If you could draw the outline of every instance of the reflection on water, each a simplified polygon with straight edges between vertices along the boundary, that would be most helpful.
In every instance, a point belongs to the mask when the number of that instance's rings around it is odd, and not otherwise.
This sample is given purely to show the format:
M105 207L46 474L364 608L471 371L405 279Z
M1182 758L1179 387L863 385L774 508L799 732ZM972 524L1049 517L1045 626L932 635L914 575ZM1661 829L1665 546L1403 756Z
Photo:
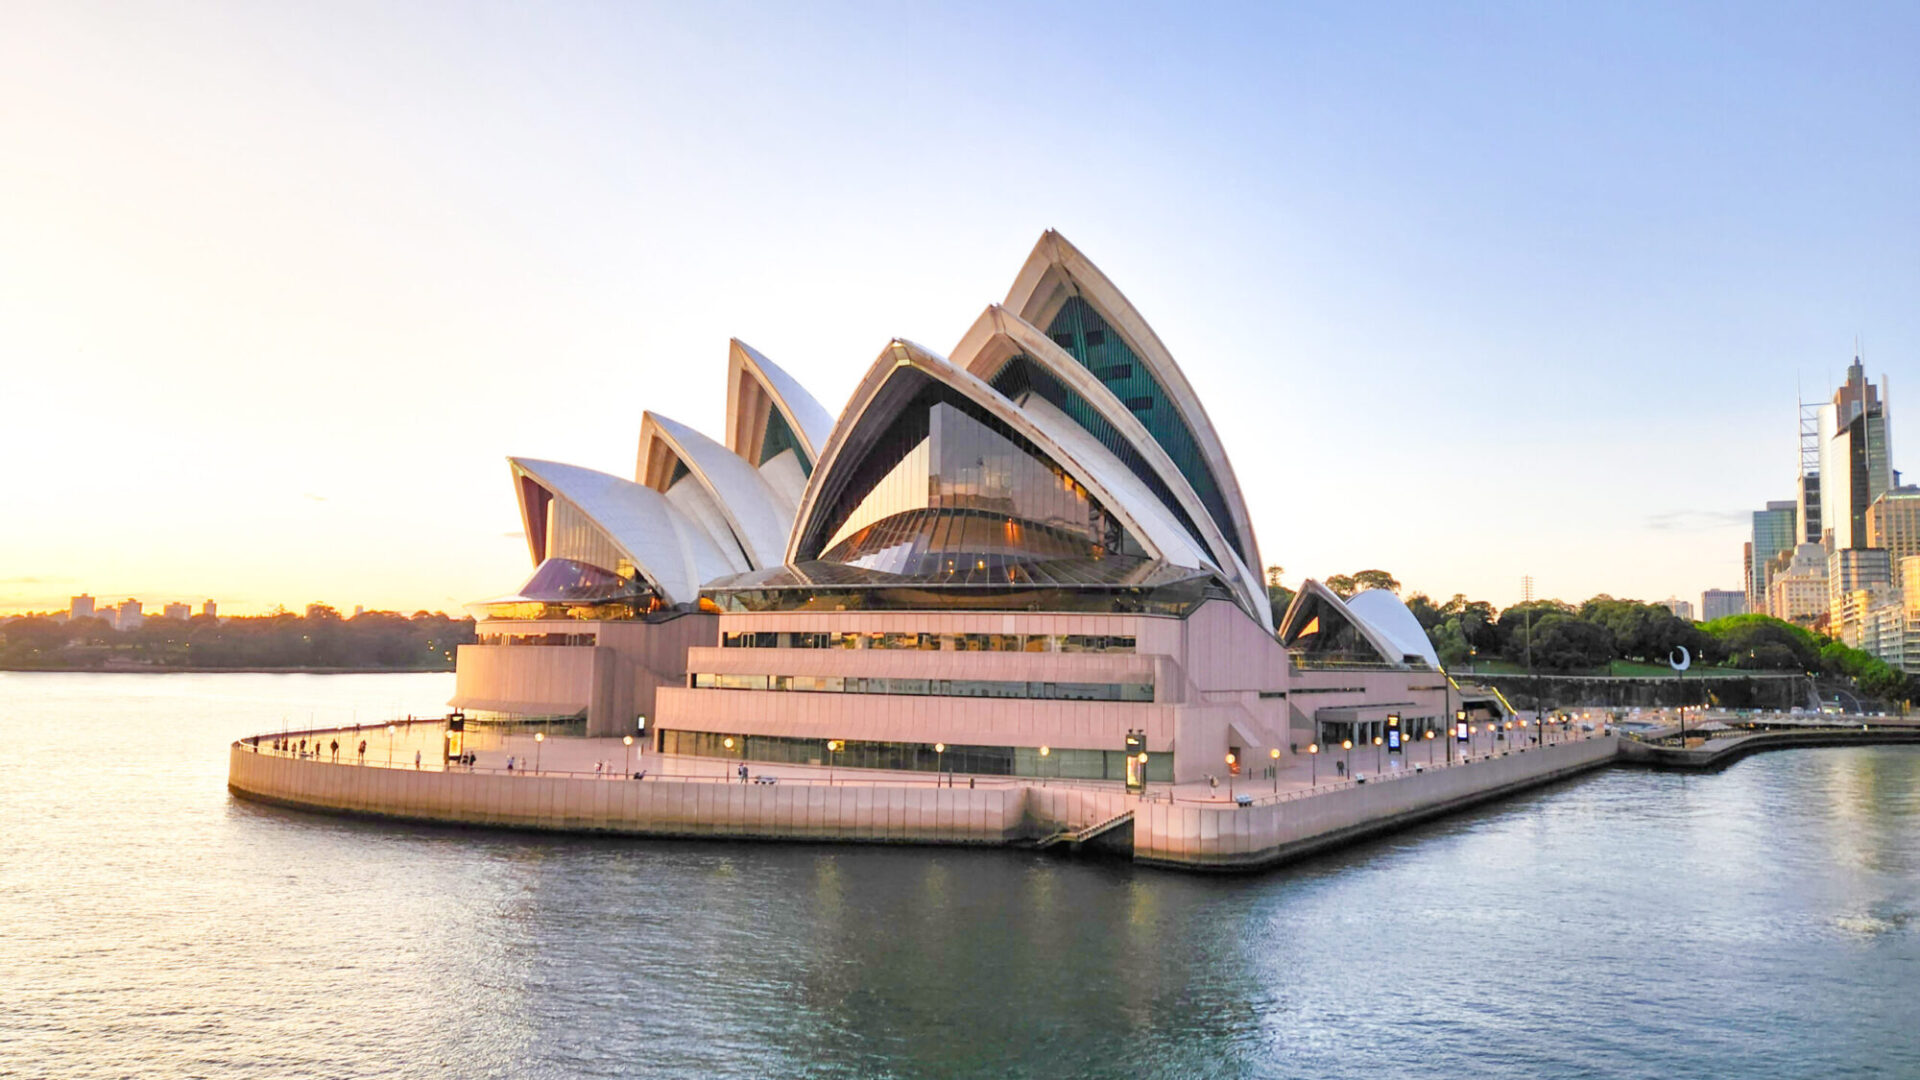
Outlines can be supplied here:
M1920 968L1920 748L1811 750L1759 755L1711 777L1615 770L1258 878L1206 877L995 850L624 841L390 826L292 813L231 800L224 790L226 740L311 713L325 720L436 712L451 690L448 676L0 676L0 1075L476 1076L1068 1074L1174 1076L1810 1076L1920 1074L1915 974Z

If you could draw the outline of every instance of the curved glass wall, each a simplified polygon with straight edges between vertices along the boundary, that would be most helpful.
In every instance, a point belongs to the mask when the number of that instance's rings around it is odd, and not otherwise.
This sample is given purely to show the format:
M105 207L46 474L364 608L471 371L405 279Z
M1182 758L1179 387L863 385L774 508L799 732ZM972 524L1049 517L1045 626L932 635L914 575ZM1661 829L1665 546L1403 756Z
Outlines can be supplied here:
M1230 545L1237 550L1245 549L1217 482L1197 441L1163 387L1115 329L1111 328L1097 310L1076 295L1068 298L1047 329L1049 336L1112 390L1140 420L1186 478Z
M636 619L667 607L644 581L574 559L550 558L544 561L516 595L468 605L467 609L479 617L491 619L552 619L601 620Z
M945 386L930 381L874 440L823 520L827 536L821 560L897 575L975 575L986 580L1020 581L1019 566L1058 560L1145 556L1140 544L1071 475L995 417Z
M1024 355L1016 355L1008 360L990 382L997 390L1023 408L1030 393L1053 405L1091 435L1118 458L1153 493L1156 498L1178 521L1203 552L1211 549L1197 526L1157 472L1148 465L1131 440L1126 438L1084 397Z

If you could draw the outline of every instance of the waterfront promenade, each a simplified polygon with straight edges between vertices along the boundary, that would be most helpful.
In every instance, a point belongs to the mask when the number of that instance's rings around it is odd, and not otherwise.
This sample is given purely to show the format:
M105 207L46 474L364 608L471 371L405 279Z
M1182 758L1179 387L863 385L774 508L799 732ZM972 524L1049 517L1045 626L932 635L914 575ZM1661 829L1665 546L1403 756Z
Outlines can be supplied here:
M441 762L444 730L437 721L406 725L271 735L236 742L230 749L229 790L242 797L309 810L444 824L651 836L1012 846L1045 844L1104 830L1099 842L1143 862L1197 869L1244 869L1270 865L1604 765L1616 756L1616 736L1567 730L1542 745L1503 743L1449 760L1440 739L1413 745L1400 759L1369 747L1345 755L1357 776L1342 777L1332 760L1306 760L1270 776L1257 765L1239 777L1183 784L1156 784L1135 795L1116 782L1051 778L952 775L750 763L743 783L733 761L634 752L619 740L487 733L468 743L477 760L471 766ZM276 738L291 741L292 751L274 749Z

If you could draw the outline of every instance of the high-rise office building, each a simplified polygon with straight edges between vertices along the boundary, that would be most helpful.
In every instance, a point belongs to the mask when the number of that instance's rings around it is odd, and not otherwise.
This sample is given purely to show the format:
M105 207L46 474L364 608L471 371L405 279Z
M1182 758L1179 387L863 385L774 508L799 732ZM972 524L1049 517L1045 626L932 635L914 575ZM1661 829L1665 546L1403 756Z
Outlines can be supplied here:
M1797 505L1794 500L1768 501L1764 509L1752 513L1751 552L1747 567L1748 577L1746 588L1748 610L1764 611L1769 581L1768 562L1783 554L1790 555L1797 542Z
M174 602L163 605L162 614L164 618L171 619L185 620L191 617L191 606L183 602Z
M217 618L217 612L218 608L216 602L212 599L208 599L204 601L201 610L201 615L208 618Z
M1658 603L1667 608L1674 616L1690 621L1694 620L1694 608L1691 601L1671 597Z
M70 599L69 620L95 617L95 598L88 594L81 594Z
M140 600L130 598L120 604L117 612L116 627L121 630L130 630L139 628L144 623L143 605Z
M1908 486L1888 491L1875 500L1868 508L1866 516L1868 547L1887 549L1893 567L1894 585L1903 585L1903 561L1911 556L1920 555L1920 487Z
M1888 422L1889 402L1884 385L1878 388L1866 381L1863 364L1857 356L1847 370L1847 379L1819 413L1822 540L1832 548L1868 548L1866 513L1873 501L1894 486Z
M1708 622L1724 617L1743 614L1747 611L1747 594L1741 590L1721 589L1708 589L1702 594L1701 619Z

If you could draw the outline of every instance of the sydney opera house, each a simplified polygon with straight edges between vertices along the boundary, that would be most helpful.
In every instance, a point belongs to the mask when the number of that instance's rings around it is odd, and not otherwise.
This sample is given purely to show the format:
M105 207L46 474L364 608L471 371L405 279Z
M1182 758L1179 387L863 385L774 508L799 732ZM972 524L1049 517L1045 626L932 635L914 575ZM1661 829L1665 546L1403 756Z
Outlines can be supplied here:
M1391 592L1344 598L1309 580L1285 613L1271 610L1251 521L1225 448L1175 359L1120 291L1063 236L1044 234L1001 303L988 306L947 356L902 339L886 343L836 418L767 357L735 340L726 369L726 415L720 441L652 412L642 415L632 478L546 460L510 460L533 572L516 593L476 604L479 642L459 651L455 704L471 717L568 722L595 736L634 734L655 752L760 763L1162 782L1261 768L1322 742L1370 744L1390 727L1413 739L1445 725L1455 703L1421 627Z

